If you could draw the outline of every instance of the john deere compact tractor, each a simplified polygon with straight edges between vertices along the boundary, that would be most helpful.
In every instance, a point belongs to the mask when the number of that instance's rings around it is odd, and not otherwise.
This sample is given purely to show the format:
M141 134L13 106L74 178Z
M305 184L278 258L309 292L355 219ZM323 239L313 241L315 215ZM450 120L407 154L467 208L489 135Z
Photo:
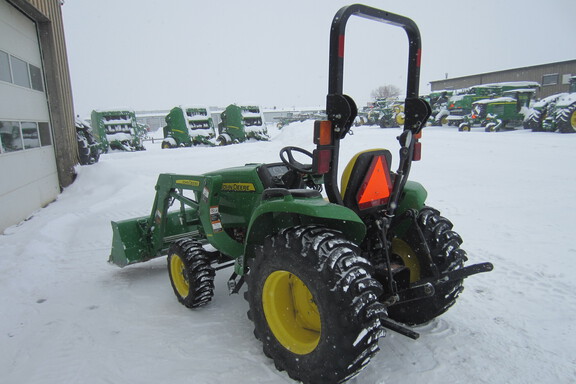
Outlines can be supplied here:
M419 335L407 326L426 323L448 310L463 290L463 279L473 274L492 270L490 262L466 266L466 252L460 248L463 239L452 229L451 222L425 203L427 193L423 186L408 179L412 162L420 158L420 133L430 114L430 106L418 96L421 48L420 35L416 24L409 18L358 4L341 8L333 19L330 37L329 84L326 107L327 120L314 122L314 152L296 147L285 147L280 152L280 163L255 163L197 175L161 174L156 185L156 195L150 216L112 223L113 243L110 261L121 267L167 254L168 273L176 298L188 308L203 307L213 298L215 273L227 267L234 268L227 286L232 294L244 288L255 337L262 342L264 353L292 378L307 383L342 383L362 370L378 350L378 339L389 329L412 338ZM409 37L409 60L404 129L398 138L400 144L398 170L390 170L392 155L387 149L370 149L355 155L346 167L339 188L338 175L340 145L353 124L357 111L354 101L342 91L346 22L353 15L403 28ZM327 200L320 192L323 187Z

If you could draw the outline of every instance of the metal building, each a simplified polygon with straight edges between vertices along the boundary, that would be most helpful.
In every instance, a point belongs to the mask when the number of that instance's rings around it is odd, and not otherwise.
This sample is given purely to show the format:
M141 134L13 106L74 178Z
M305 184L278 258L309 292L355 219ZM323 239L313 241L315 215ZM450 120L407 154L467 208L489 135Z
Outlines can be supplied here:
M518 68L454 78L449 78L442 80L431 81L431 91L466 88L477 85L502 82L523 81L534 81L540 83L541 87L537 92L535 96L538 98L543 98L553 94L569 91L569 81L570 77L576 75L576 60L566 61Z
M0 0L0 101L0 219L0 232L30 216L34 211L53 201L63 188L71 184L75 176L74 167L77 163L77 148L71 87L65 43L60 0Z

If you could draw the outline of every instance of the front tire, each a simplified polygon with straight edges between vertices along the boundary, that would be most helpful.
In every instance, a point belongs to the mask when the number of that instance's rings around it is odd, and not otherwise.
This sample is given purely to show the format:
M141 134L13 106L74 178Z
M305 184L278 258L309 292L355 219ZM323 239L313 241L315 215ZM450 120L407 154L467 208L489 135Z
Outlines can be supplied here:
M291 378L307 383L337 383L345 381L357 374L378 350L378 339L385 333L379 318L386 315L385 307L377 301L383 287L371 276L372 267L367 260L359 256L359 249L336 231L317 226L304 226L286 229L274 236L267 238L264 245L250 262L249 266L247 299L250 307L249 316L254 323L256 338L262 341L265 355L273 359L277 369L286 371Z
M170 280L175 294L179 302L189 308L195 308L205 305L212 300L214 289L214 280L215 272L206 251L202 247L201 243L188 239L177 241L170 246L167 261Z
M464 263L467 259L465 251L460 248L462 241L461 237L452 230L453 226L449 220L441 216L440 212L430 207L425 207L418 213L417 222L418 229L413 224L401 241L392 242L392 254L410 268L410 281L415 283L422 278L429 277L424 273L425 257L419 243L419 230L423 235L433 261L440 273L452 271L463 267ZM433 296L394 305L388 308L389 317L399 322L410 325L418 325L426 323L445 312L452 306L463 289L463 279L445 282L439 281L433 282L435 292Z

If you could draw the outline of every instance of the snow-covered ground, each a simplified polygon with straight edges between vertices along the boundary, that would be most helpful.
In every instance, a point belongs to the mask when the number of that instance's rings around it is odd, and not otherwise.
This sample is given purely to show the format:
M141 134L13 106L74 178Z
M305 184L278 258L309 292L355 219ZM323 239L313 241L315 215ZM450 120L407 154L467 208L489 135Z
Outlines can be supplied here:
M150 214L157 173L166 172L193 174L245 163L278 161L278 150L288 144L312 149L312 122L293 123L279 132L273 131L273 140L212 148L204 147L160 150L160 141L147 142L147 152L104 154L98 164L78 168L78 180L61 194L57 201L35 213L31 219L8 229L0 237L0 382L4 384L127 383L291 383L287 375L276 370L272 362L262 354L260 342L254 338L243 295L228 296L226 282L231 271L219 271L214 301L202 309L190 310L179 304L173 294L163 258L122 269L107 264L112 235L110 221ZM495 271L466 279L464 292L449 313L418 329L421 338L417 342L391 332L380 341L381 352L352 383L574 383L576 379L576 259L575 230L576 200L576 136L525 131L490 133L478 131L460 133L454 128L426 127L423 141L423 160L413 165L411 178L421 182L429 192L428 204L440 209L462 236L471 262L493 261ZM365 148L388 147L396 158L398 129L359 127L342 142L342 163Z

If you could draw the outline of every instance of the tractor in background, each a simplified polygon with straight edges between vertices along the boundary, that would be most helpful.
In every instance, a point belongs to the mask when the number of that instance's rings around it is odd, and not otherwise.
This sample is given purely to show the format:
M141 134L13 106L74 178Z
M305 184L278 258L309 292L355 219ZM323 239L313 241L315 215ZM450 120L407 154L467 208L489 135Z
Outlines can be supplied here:
M554 94L535 103L532 108L529 116L524 127L535 132L540 131L567 133L576 133L576 76L572 76L569 81L569 93Z
M85 122L76 117L75 122L77 137L78 153L80 165L89 165L98 162L101 152L101 147L94 137L92 128Z
M239 106L235 104L231 104L221 113L220 117L221 121L218 125L218 136L216 140L217 145L225 145L244 142L249 139L254 139L260 141L268 141L269 137L263 114L258 106Z
M214 146L215 133L213 121L208 107L185 107L179 106L172 109L165 118L166 126L163 127L164 139L161 145L164 148L189 147L199 145L203 145Z
M441 90L432 92L427 96L425 98L429 103L432 109L432 113L429 120L429 124L436 126L443 126L448 124L448 117L449 113L448 106L448 101L451 96L453 96L454 92L450 90Z
M538 83L530 81L519 81L515 82L508 82L494 83L479 85L457 91L448 101L448 108L449 114L446 118L449 125L459 126L467 120L464 117L472 114L472 109L473 103L480 100L491 99L504 96L504 93L510 91L518 89L536 89L540 86Z
M498 98L478 100L472 104L472 112L468 115L463 116L458 128L459 131L470 131L472 127L477 126L484 127L486 132L492 132L522 127L529 113L529 105L535 91L535 89L517 89L503 92L503 96Z

